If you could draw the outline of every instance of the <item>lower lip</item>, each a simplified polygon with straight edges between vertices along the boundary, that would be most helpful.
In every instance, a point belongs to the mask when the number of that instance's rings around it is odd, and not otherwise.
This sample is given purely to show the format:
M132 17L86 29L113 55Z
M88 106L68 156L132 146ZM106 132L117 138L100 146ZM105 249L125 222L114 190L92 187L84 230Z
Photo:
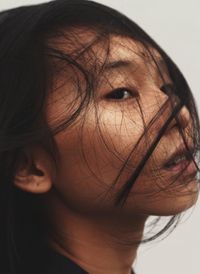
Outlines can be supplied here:
M182 161L177 164L170 167L166 168L165 169L171 172L179 172L183 171L184 173L193 174L197 172L197 168L193 161L188 161L184 160L186 161Z

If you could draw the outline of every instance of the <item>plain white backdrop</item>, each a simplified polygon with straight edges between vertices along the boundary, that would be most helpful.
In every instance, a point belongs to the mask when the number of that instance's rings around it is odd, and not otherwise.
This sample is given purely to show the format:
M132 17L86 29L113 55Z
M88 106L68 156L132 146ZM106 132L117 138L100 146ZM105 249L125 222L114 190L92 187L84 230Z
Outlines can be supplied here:
M150 0L97 0L95 1L113 7L127 15L134 21L140 25L149 34L153 37L156 41L172 58L177 64L185 76L193 91L199 109L200 107L200 18L199 14L200 10L200 0ZM200 198L193 210L188 211L183 223L179 225L169 237L159 243L154 243L148 244L139 248L138 257L134 265L137 274L200 274ZM48 1L26 0L0 0L0 10L18 6L39 3Z

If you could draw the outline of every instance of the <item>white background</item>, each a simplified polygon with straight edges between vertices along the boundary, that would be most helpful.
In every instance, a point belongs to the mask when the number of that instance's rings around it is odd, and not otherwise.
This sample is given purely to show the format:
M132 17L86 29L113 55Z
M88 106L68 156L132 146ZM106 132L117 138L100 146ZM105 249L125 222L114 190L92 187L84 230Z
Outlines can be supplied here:
M133 0L99 0L98 2L111 6L124 13L137 23L152 36L171 57L176 62L188 81L192 89L198 105L200 108L200 14L200 0ZM135 263L135 269L138 274L200 274L200 198L197 204L193 211L188 213L188 217L183 224L179 225L173 233L166 239L159 243L153 243L140 248L138 253L138 257ZM27 0L0 0L0 10L25 4L35 4L45 1Z

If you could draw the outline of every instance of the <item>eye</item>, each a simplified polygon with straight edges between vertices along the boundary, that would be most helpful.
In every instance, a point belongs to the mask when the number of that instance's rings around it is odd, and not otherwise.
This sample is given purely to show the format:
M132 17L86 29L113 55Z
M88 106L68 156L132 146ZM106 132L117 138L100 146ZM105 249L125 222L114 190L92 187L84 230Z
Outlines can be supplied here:
M110 93L105 96L105 98L113 100L127 100L138 96L138 93L137 92L124 87L120 87L122 88L118 88L114 90Z
M173 83L166 83L168 84L164 84L160 89L161 90L167 95L170 95L175 93L175 87Z

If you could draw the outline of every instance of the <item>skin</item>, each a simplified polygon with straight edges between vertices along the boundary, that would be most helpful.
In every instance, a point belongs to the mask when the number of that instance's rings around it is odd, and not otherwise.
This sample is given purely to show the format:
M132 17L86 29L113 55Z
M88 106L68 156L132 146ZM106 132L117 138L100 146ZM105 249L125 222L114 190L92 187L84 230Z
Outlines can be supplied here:
M139 43L128 38L116 36L111 36L109 62L123 60L131 62L121 66L110 66L100 75L95 91L95 96L84 113L81 114L75 123L55 136L55 140L59 150L59 169L55 171L52 161L43 149L38 146L26 149L27 155L31 156L40 175L29 171L25 166L17 173L15 182L16 186L26 191L34 193L43 193L45 210L49 226L47 239L51 247L61 254L70 258L88 272L92 274L130 274L132 265L136 257L138 246L135 242L142 239L145 222L149 215L165 216L177 214L191 207L196 202L198 195L198 185L194 174L188 179L188 174L183 173L170 188L174 174L163 169L163 164L166 160L179 146L183 146L183 141L177 128L176 120L173 120L137 179L123 208L114 207L114 197L130 176L140 160L144 155L159 128L163 125L171 110L170 103L161 116L146 134L134 152L130 157L116 185L111 189L112 184L124 162L130 154L144 130L144 124L148 124L169 97L161 90L163 82L154 63ZM68 74L60 73L54 82L54 91L49 96L46 111L49 124L52 128L56 121L71 114L75 107L74 101L76 93L76 88L74 75L78 75L80 83L84 86L84 82L79 73L67 67ZM190 134L192 125L191 118L187 108L183 106L178 116L187 141L192 142ZM111 100L105 96L118 87L125 87L125 95L130 99ZM105 52L100 44L92 46L93 56L98 56L98 61L101 65L105 59ZM87 44L93 37L93 33L79 31L77 35L82 44ZM79 61L89 70L96 60L89 59L88 52ZM163 62L161 67L163 76L166 83L173 83ZM163 59L155 50L150 49L158 61ZM140 101L143 115L142 117L136 98ZM70 52L70 47L58 44Z

